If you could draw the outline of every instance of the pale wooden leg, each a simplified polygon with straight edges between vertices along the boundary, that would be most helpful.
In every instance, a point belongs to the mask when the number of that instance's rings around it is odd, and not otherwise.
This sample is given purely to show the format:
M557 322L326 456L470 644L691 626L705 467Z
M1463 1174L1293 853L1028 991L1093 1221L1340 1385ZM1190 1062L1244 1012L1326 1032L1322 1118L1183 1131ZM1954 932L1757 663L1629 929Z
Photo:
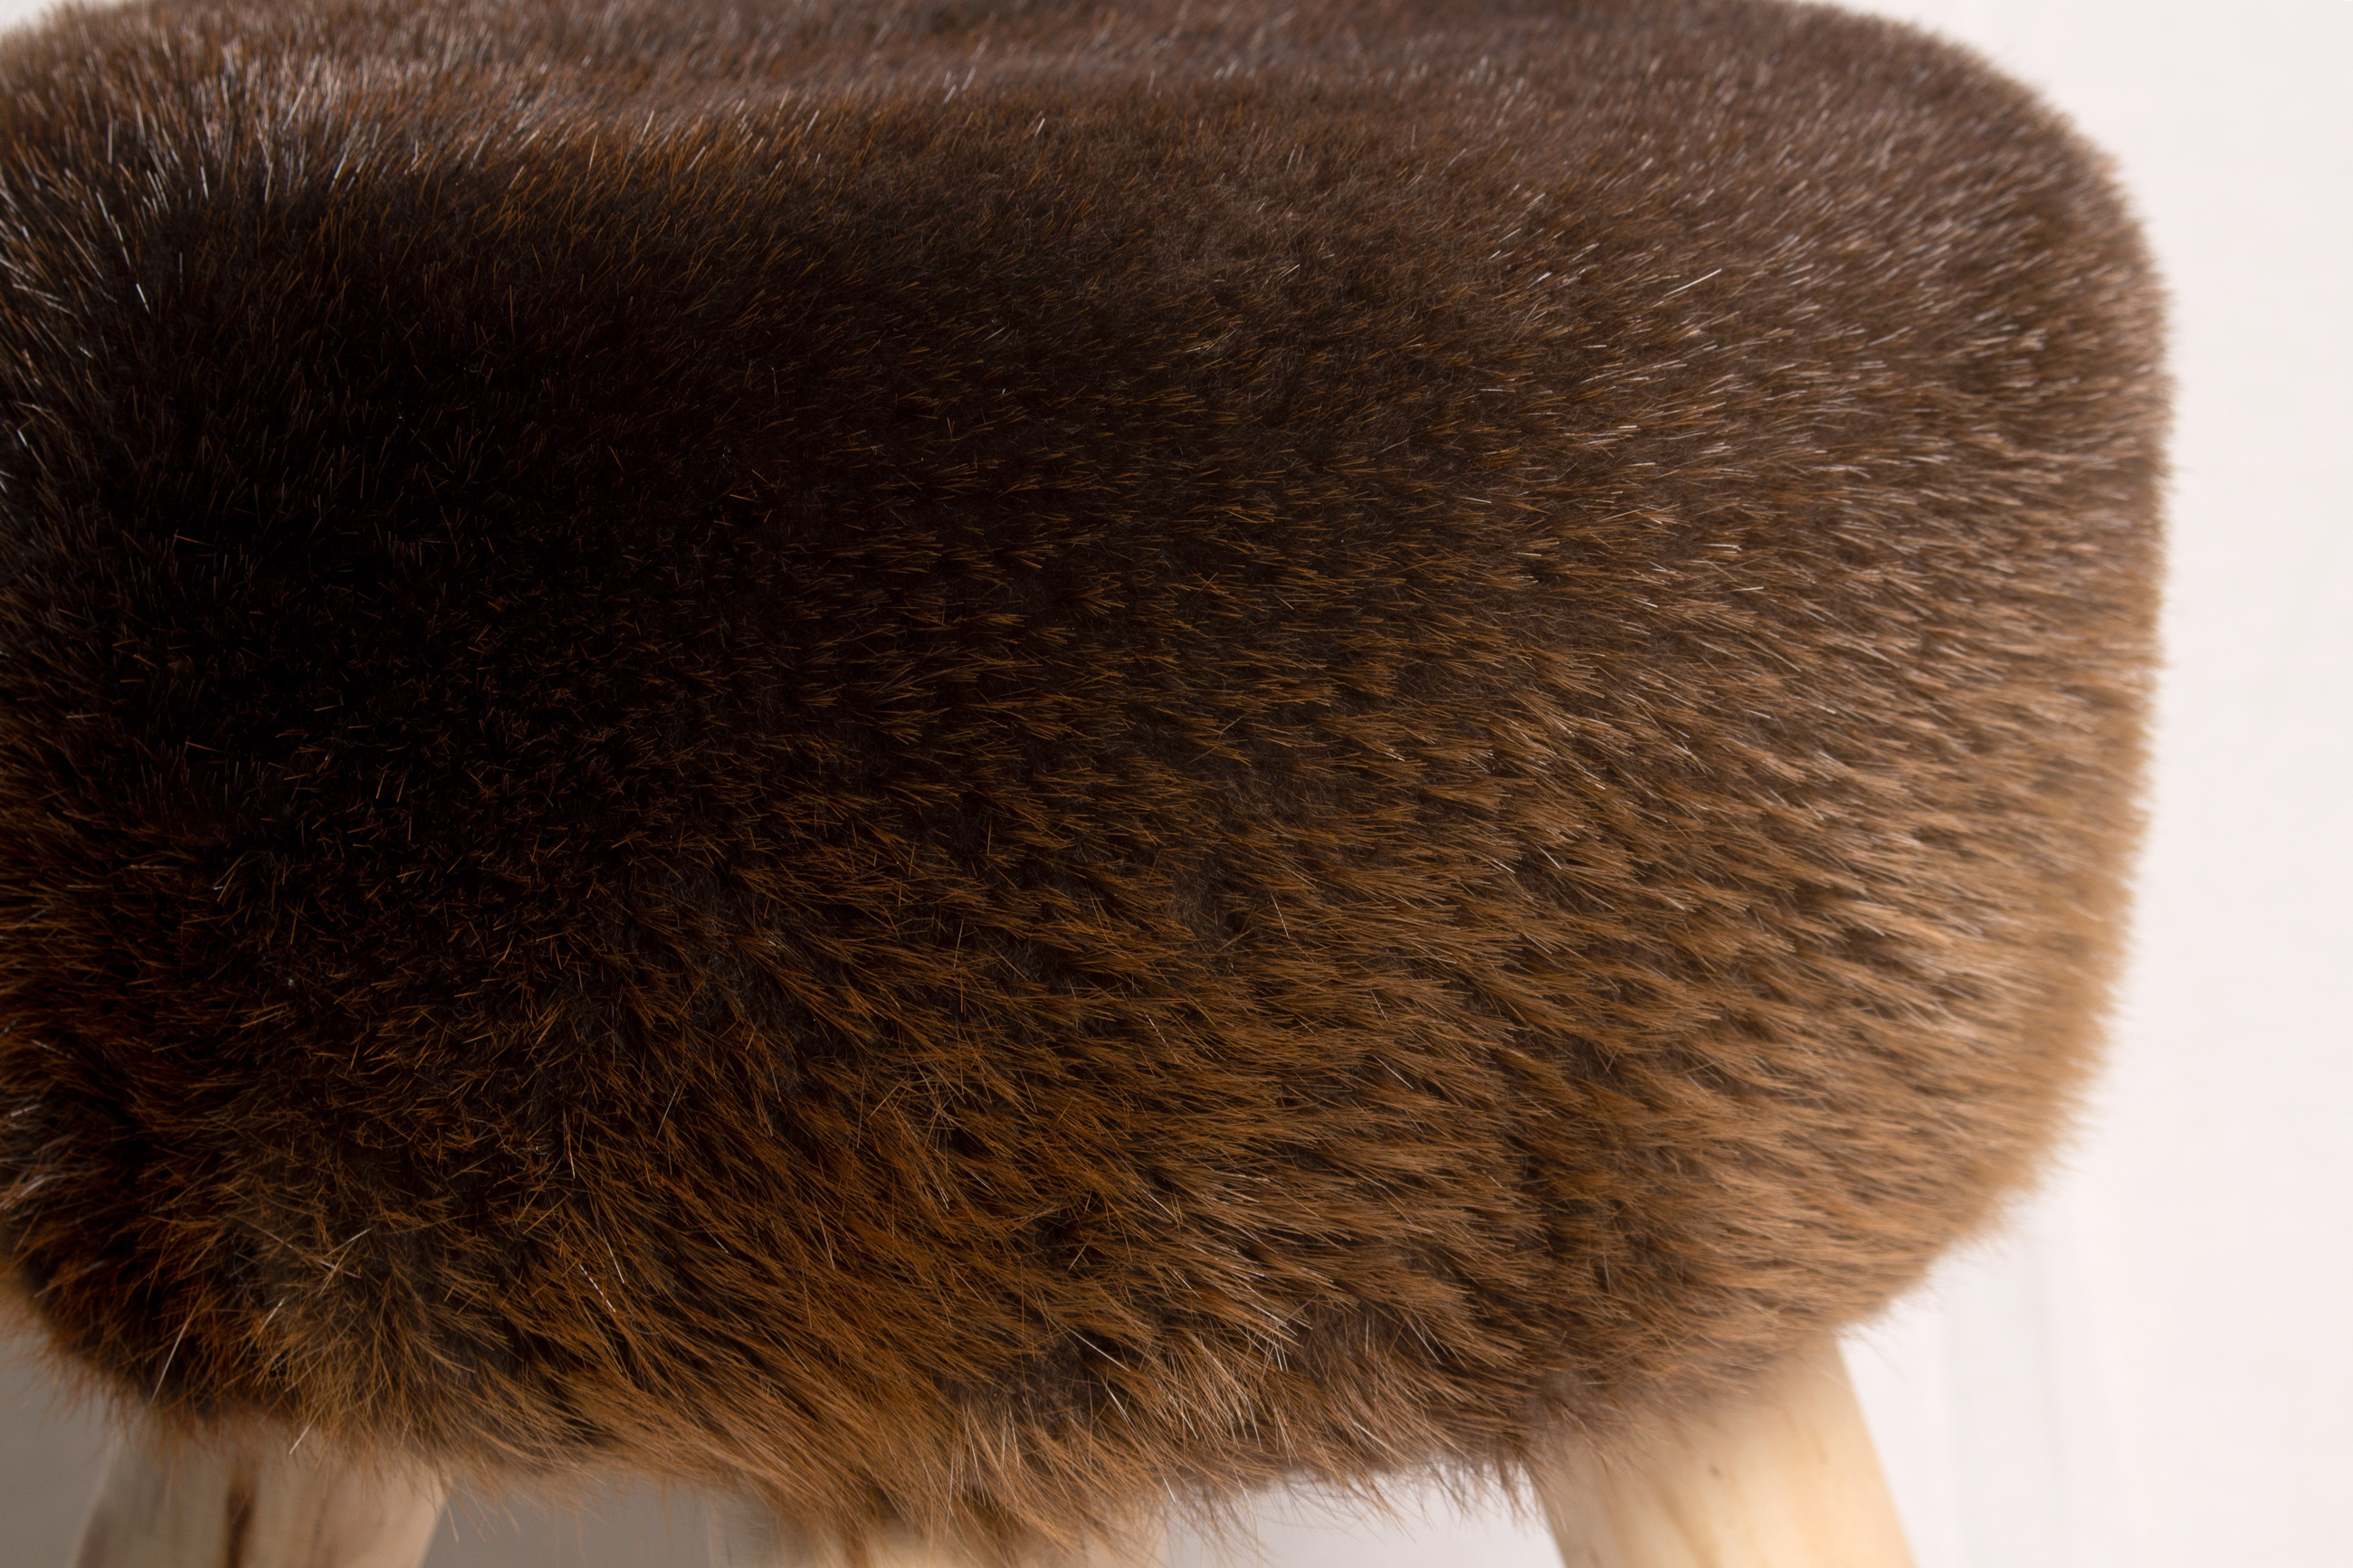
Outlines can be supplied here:
M836 1543L817 1542L803 1532L779 1523L768 1510L747 1499L714 1500L710 1517L711 1568L991 1568L987 1559L961 1550L953 1542L929 1542L908 1533L892 1533L865 1552L850 1553ZM1155 1527L1122 1542L1099 1545L1082 1555L1026 1558L1018 1568L1155 1568L1161 1560L1163 1531Z
M73 1568L417 1568L430 1543L444 1496L438 1479L342 1467L323 1456L217 1453L191 1447L170 1450L140 1437L116 1447L83 1529Z
M1565 1444L1538 1487L1567 1568L1910 1568L1912 1559L1835 1342L1826 1340L1785 1363L1746 1398L1726 1401L1602 1455Z

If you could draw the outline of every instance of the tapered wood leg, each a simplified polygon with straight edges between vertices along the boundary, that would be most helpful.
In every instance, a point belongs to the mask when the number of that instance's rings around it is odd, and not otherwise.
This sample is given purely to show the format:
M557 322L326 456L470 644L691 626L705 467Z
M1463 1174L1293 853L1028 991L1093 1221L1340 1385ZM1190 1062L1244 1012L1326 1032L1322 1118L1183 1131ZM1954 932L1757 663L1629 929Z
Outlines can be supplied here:
M1564 1445L1538 1488L1567 1568L1911 1568L1911 1556L1835 1342L1825 1340L1787 1362L1748 1397L1726 1401L1602 1456Z
M891 1534L863 1552L850 1552L837 1543L820 1542L777 1521L767 1510L745 1499L723 1499L712 1502L710 1521L711 1568L994 1568L986 1558L965 1552L952 1542L928 1542L909 1534ZM1101 1544L1082 1555L1026 1558L1019 1568L1155 1568L1161 1560L1162 1532L1155 1528L1117 1543Z
M343 1467L326 1456L214 1452L189 1447L166 1450L155 1441L136 1437L115 1447L86 1521L73 1563L74 1568L417 1568L427 1550L444 1498L438 1479Z

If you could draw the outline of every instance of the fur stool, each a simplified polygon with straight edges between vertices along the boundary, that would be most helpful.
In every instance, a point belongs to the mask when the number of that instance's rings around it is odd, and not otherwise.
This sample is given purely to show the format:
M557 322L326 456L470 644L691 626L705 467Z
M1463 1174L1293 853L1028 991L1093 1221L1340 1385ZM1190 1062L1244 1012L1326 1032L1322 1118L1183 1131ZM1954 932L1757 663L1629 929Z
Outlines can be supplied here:
M1434 1468L1536 1482L1577 1563L1636 1563L1661 1518L1784 1510L1827 1473L1855 1564L1900 1555L1828 1344L2022 1189L2083 1080L2116 954L2151 649L2163 394L2148 263L2098 159L2028 93L1917 33L1813 6L1730 0L158 0L59 15L0 44L0 1225L8 1300L67 1368L140 1416L83 1561L246 1563L413 1561L447 1474L563 1478L613 1466L744 1499L722 1555L821 1561L1144 1559L1158 1519L1296 1477L1356 1488Z

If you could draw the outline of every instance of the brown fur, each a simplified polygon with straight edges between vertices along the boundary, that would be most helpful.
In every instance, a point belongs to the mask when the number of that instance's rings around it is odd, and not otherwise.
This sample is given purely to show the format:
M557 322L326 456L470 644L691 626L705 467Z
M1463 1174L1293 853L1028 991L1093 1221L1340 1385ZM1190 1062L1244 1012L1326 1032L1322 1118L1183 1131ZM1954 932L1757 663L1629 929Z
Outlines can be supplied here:
M1917 34L1814 8L1738 3L914 4L305 0L69 13L0 50L0 1233L23 1306L76 1365L187 1422L269 1421L497 1470L607 1462L763 1489L809 1528L855 1535L879 1520L1068 1536L1142 1497L1446 1461L1506 1468L1554 1422L1605 1432L1879 1306L2030 1176L2084 1068L2114 957L2150 642L2161 397L2153 286L2098 162L2024 92Z

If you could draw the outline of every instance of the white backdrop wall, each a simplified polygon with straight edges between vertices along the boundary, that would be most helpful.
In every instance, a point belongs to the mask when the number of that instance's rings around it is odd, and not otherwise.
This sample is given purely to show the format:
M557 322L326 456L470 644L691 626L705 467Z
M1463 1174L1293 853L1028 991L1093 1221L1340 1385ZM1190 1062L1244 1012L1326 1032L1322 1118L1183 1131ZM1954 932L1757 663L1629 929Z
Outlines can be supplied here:
M1882 0L1867 6L1967 41L2049 95L2111 153L2150 230L2172 293L2179 392L2167 667L2134 962L2119 1010L2111 1069L2064 1168L1995 1243L1951 1262L1926 1289L1849 1343L1849 1358L1924 1568L2343 1568L2353 1445L2353 0ZM1432 1508L1419 1524L1386 1527L1332 1505L1270 1500L1260 1531L1269 1568L1547 1567L1557 1561L1540 1533L1499 1508ZM94 1467L97 1433L20 1367L0 1403L0 1568L60 1564ZM624 1491L594 1521L466 1512L445 1530L428 1568L639 1567L701 1561L700 1521ZM1200 1542L1177 1542L1170 1568L1208 1561ZM0 23L42 8L0 0Z

